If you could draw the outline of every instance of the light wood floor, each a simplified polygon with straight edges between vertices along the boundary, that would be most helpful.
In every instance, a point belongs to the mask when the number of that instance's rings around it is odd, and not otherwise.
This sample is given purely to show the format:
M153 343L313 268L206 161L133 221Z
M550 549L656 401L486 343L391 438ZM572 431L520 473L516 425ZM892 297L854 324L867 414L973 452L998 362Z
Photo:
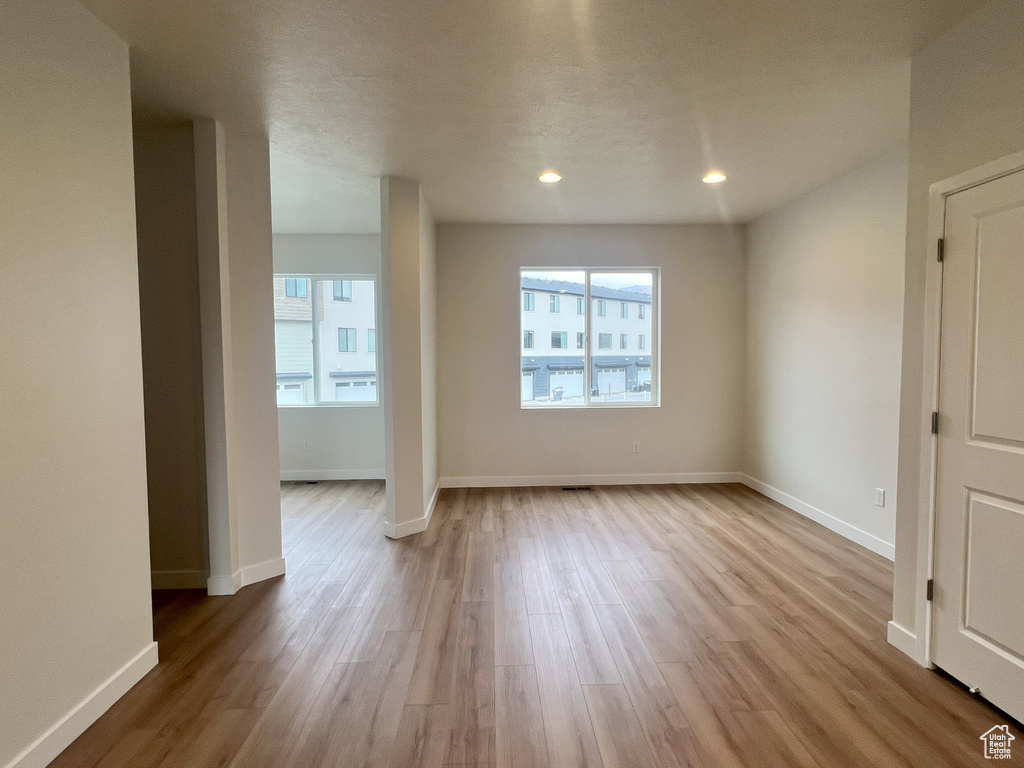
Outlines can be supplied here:
M52 764L56 768L115 767L361 768L365 766L630 766L805 766L985 766L979 735L1006 718L941 675L918 667L884 642L891 603L891 564L739 485L598 488L573 493L554 488L443 491L429 531L395 542L382 537L383 485L376 482L288 484L283 490L288 576L245 588L232 598L208 598L192 592L158 593L154 608L162 663Z

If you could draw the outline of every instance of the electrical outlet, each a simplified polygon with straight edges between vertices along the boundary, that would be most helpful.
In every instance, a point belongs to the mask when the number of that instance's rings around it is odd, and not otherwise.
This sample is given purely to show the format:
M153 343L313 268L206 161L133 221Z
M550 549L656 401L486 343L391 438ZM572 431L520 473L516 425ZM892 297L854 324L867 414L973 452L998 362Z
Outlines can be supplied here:
M303 450L305 451L309 451L310 449L310 444L308 440L305 440L303 444Z
M639 443L641 442L637 441L633 443L633 453L635 454L639 454L641 450L640 446L642 445Z
M876 488L875 495L875 505L879 507L885 507L885 490L880 488Z

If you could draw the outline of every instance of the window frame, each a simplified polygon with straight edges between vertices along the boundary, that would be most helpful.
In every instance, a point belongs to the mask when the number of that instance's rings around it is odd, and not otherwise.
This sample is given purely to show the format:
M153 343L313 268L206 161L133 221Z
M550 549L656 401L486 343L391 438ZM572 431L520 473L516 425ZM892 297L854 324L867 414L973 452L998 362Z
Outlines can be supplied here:
M559 294L549 294L549 313L554 314L560 314L560 298Z
M535 340L536 336L535 331L527 329L522 329L522 349L527 350L534 350L536 347L536 342ZM529 345L527 345L527 334L529 334Z
M557 349L563 351L569 351L568 342L568 331L551 331L551 344L550 348L553 350ZM558 338L560 346L556 347L554 343L556 335Z
M661 408L660 365L660 312L661 272L660 267L645 266L627 267L528 266L521 266L518 275L520 293L529 293L522 288L523 273L564 272L582 272L584 279L584 338L584 402L580 404L552 404L548 402L523 401L519 387L519 409L532 411L622 408ZM593 359L595 351L590 348L591 329L597 317L608 317L607 309L608 299L594 299L591 294L592 275L621 274L631 274L646 273L651 276L652 288L650 303L638 302L637 319L648 320L647 307L650 307L650 331L645 335L646 349L639 350L635 357L649 358L649 365L642 366L650 370L651 397L650 401L591 401L593 385ZM523 348L519 351L517 364L522 381L524 359ZM520 338L526 330L522 313L528 311L523 304L520 322ZM615 333L611 332L611 350L616 350ZM634 356L627 348L625 355Z
M341 302L351 303L353 299L352 296L352 280L348 279L336 280L332 281L332 301ZM345 294L345 287L347 283L348 289L348 294L346 298Z
M377 385L375 402L370 400L354 402L322 400L321 382L322 364L319 352L321 339L320 324L317 320L320 308L316 287L317 282L369 282L373 283L374 307L374 331L379 327L382 317L380 286L379 275L367 273L314 273L274 272L273 279L310 281L307 285L307 296L298 298L307 299L310 303L312 359L313 399L312 403L278 404L278 408L375 408L381 405L381 354L379 347L371 352L367 349L366 354L373 354ZM329 295L325 287L323 300L324 305L333 300L333 284ZM358 327L355 334L358 341Z
M337 330L337 350L339 354L358 353L358 328L345 326L339 326ZM345 349L341 349L341 337L342 331L345 331L346 342Z
M520 288L523 297L522 302L522 311L531 312L535 312L536 292L532 291L524 291Z

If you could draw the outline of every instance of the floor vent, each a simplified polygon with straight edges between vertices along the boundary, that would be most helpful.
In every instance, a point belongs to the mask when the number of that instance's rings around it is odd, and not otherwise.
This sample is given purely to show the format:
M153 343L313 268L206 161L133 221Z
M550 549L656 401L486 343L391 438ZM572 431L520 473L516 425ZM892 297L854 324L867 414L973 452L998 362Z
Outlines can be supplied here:
M589 486L566 486L561 488L564 491L591 491L593 487Z

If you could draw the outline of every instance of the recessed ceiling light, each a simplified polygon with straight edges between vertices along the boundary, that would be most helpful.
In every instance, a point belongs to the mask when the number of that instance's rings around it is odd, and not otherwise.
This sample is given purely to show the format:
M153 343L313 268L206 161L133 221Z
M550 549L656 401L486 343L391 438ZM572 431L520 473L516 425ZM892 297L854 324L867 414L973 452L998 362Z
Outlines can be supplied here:
M539 180L543 183L550 184L556 183L560 181L562 177L557 173L553 171L548 171L543 173L539 176Z
M703 182L709 184L717 184L726 180L726 175L719 171L711 171L703 177Z

